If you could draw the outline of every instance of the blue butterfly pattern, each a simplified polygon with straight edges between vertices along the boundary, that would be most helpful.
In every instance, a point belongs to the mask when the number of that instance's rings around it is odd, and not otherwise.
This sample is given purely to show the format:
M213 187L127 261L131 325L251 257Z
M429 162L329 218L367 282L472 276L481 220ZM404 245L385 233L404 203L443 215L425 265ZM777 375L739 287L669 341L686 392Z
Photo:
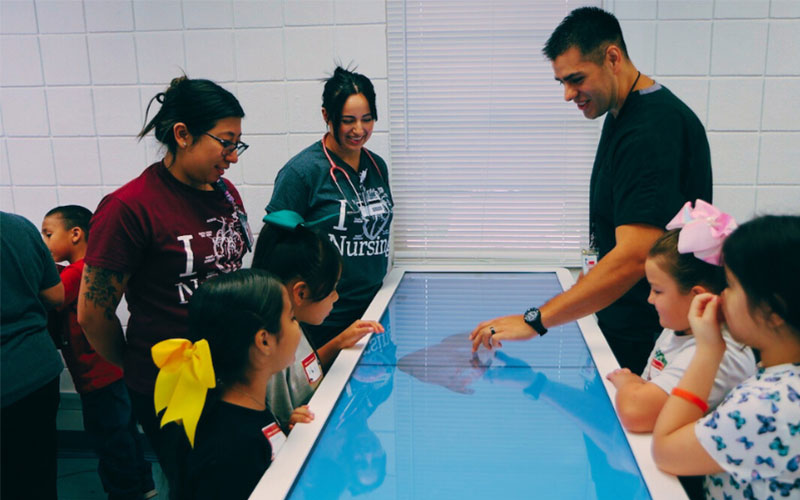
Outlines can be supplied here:
M786 456L789 450L789 446L783 444L783 443L779 437L777 437L770 443L769 448L776 451L777 451L780 456Z
M796 472L800 466L800 455L796 455L791 459L787 462L787 469L792 472Z
M746 450L748 450L752 447L754 443L753 441L749 441L746 436L740 436L736 441L744 444Z
M772 432L776 431L776 427L773 425L775 421L775 417L769 416L764 416L757 414L756 416L762 424L758 431L758 435L763 434L768 432Z
M716 443L717 447L717 451L721 450L726 448L727 446L724 442L723 438L719 436L712 436L712 438Z
M737 430L742 428L741 427L747 422L745 418L741 417L739 410L734 410L736 411L730 412L726 415L734 420L735 424Z
M790 435L793 436L799 432L800 430L800 422L799 420L798 424L792 424L790 421L788 424Z
M788 399L793 402L797 402L800 398L800 394L798 394L798 392L794 390L792 386L787 385L788 393Z
M756 465L765 464L772 468L774 468L775 467L773 459L769 456L765 458L759 455L757 455L755 461Z
M719 417L719 413L715 410L713 412L711 417L704 425L713 429L717 429L717 420Z

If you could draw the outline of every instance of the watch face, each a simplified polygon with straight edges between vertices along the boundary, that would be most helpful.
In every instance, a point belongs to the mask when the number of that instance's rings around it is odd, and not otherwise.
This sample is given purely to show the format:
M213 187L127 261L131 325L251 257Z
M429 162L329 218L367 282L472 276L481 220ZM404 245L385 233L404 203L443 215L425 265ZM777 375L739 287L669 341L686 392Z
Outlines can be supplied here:
M540 315L540 311L535 308L534 308L527 310L524 316L524 320L528 323L530 323L538 321Z

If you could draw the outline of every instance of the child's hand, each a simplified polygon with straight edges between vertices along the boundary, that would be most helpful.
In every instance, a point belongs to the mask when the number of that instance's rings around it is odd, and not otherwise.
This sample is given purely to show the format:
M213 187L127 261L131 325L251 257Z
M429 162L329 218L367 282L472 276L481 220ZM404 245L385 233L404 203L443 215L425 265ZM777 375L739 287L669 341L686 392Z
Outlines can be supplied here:
M289 423L289 430L292 430L296 423L309 423L314 420L314 414L310 410L306 404L295 409L290 416Z
M627 368L619 368L606 375L606 378L618 389L622 386L633 382L644 383L644 380L640 376L633 373Z
M710 349L718 353L725 352L726 345L722 337L720 326L720 321L719 296L708 293L704 293L694 297L691 304L688 317L689 323L697 344L698 348L703 348Z
M339 349L345 349L353 346L366 335L373 332L380 333L385 332L383 327L378 321L364 320L357 320L345 330L337 336L337 341Z

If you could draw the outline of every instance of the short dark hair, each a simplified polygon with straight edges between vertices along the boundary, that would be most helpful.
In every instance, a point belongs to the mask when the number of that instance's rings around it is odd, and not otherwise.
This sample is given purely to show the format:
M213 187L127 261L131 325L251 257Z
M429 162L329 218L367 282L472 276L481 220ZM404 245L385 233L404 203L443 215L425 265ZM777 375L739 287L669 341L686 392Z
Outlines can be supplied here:
M277 278L262 270L246 269L216 276L203 283L192 296L189 303L189 337L193 342L203 338L208 341L217 383L223 388L236 383L248 383L247 374L250 363L249 354L255 333L262 329L274 335L279 335L283 308L283 286Z
M363 94L368 103L373 120L377 121L378 115L375 101L376 97L373 85L368 77L337 65L332 76L326 80L322 96L322 106L326 112L328 121L332 124L334 138L339 144L338 130L342 120L342 110L345 103L351 95Z
M76 205L64 205L52 209L46 213L45 217L55 216L59 216L62 220L65 229L69 230L75 227L79 227L83 232L87 241L89 237L89 227L91 218L93 214L90 210L82 206Z
M678 250L679 228L668 231L658 238L648 253L648 257L658 259L661 268L675 280L681 293L686 294L696 285L704 286L710 291L716 294L720 294L726 285L726 281L723 267L710 264L699 259L692 253L681 254Z
M175 124L181 122L185 124L190 134L197 138L214 127L219 120L231 117L244 118L244 112L239 102L235 96L214 82L203 79L190 79L184 75L172 80L168 89L155 95L148 104L145 118L146 124L137 136L141 139L151 130L155 130L155 138L167 147L168 151L174 155L177 150L177 143L172 132ZM161 103L161 107L151 120L146 122L150 107L155 100Z
M341 257L335 246L327 239L310 229L300 226L293 230L285 229L275 225L266 224L260 232L254 252L252 268L263 269L274 274L285 284L294 279L299 279L306 282L311 294L310 301L321 301L333 291L340 276L342 267Z
M800 246L800 216L784 215L766 215L751 220L738 227L726 240L723 246L723 256L724 264L737 279L746 293L751 311L765 304L785 322L800 336L800 289L796 280L800 274L800 261L795 254Z
M627 59L628 54L619 22L613 14L596 7L582 7L574 10L564 18L548 39L543 49L545 56L552 61L572 47L578 48L583 56L599 65L604 60L606 48L611 44L617 45Z

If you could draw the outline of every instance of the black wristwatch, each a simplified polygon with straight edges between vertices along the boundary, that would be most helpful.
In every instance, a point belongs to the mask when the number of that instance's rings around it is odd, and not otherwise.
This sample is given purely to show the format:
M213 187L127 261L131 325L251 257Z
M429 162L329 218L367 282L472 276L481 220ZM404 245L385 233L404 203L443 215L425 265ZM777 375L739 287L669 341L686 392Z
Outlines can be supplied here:
M539 309L535 307L532 307L525 312L523 317L525 322L530 326L541 336L545 335L548 330L544 326L541 319L541 313Z

